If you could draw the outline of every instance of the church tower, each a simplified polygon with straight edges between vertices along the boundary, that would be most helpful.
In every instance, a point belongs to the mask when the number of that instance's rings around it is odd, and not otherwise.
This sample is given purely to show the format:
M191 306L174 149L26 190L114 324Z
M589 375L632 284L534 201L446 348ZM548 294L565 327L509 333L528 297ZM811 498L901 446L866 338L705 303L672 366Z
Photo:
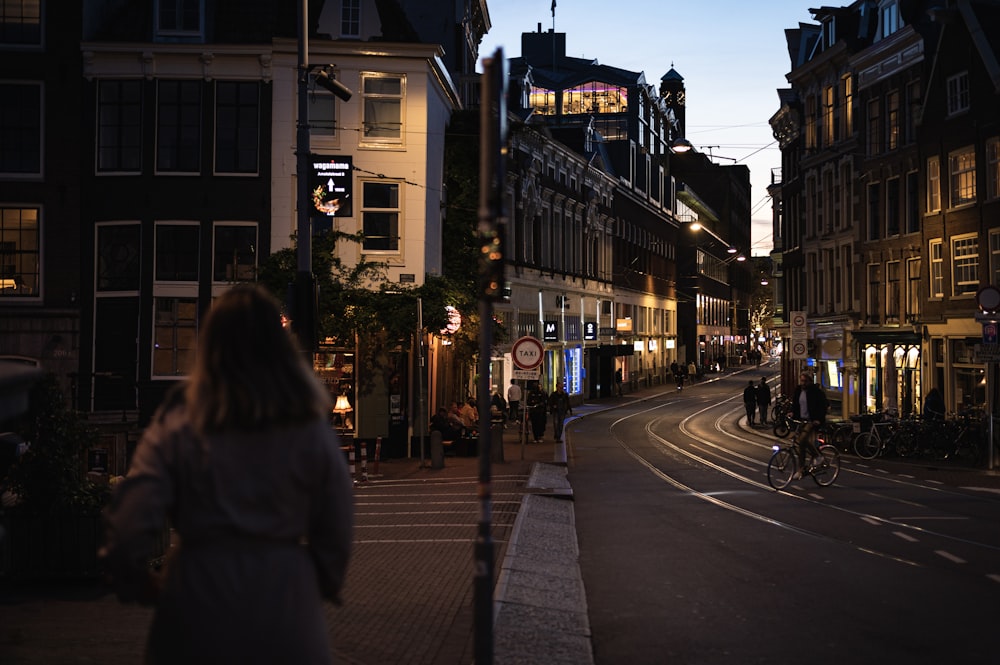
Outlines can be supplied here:
M665 102L666 106L674 115L676 122L676 134L671 139L685 137L686 131L686 105L684 81L683 77L674 69L672 64L670 70L661 78L660 87L660 96Z

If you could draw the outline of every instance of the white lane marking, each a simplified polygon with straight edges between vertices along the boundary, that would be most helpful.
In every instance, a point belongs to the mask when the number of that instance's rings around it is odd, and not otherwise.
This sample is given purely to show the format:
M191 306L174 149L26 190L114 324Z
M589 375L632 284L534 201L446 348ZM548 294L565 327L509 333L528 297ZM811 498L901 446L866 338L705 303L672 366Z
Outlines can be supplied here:
M918 542L918 539L911 536L905 533L898 531L893 531L892 534L898 537L909 542Z
M866 516L861 516L861 520L865 522L874 526L880 526L884 523L882 521Z
M967 562L965 560L944 550L935 550L935 553L944 558L955 563L960 564L964 564Z
M995 582L1000 583L1000 574L989 574L988 573L987 578Z
M361 540L354 540L353 544L358 545L365 544L369 545L374 544L415 544L438 543L471 544L475 541L470 538L468 539L383 539ZM506 540L495 540L491 541L495 544L507 544Z
M821 501L825 499L822 495L812 492L808 492L807 495L808 496L813 499L817 501Z
M980 487L970 486L962 487L959 489L976 491L989 492L1000 494L1000 488Z

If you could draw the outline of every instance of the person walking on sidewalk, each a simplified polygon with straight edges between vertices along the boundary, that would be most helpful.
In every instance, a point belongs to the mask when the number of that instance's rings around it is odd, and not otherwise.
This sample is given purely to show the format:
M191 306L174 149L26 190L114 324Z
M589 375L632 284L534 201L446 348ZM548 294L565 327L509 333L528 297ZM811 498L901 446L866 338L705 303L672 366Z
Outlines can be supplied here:
M618 398L623 396L622 386L623 380L623 373L621 368L617 368L615 372L614 377L615 387Z
M338 602L351 550L353 523L353 488L336 433L329 424L330 398L281 324L279 303L260 288L245 285L232 287L214 302L203 321L195 363L187 382L168 397L142 435L126 478L120 482L104 515L106 534L100 556L120 599L155 605L143 662L151 664L302 663L325 665L332 662L323 600ZM168 523L176 530L181 542L172 549L162 573L154 573L148 562Z
M509 410L509 419L513 422L517 424L520 420L519 410L522 397L522 391L515 379L511 379L507 394L507 399Z
M756 399L759 411L759 420L761 425L767 425L767 414L772 400L771 395L771 391L764 377L761 377L759 385L757 387L757 392Z
M527 402L528 415L526 417L530 418L534 442L538 443L542 442L547 421L546 410L547 402L545 394L536 382L529 391Z
M554 436L556 442L562 441L562 437L564 422L567 413L571 414L572 410L568 396L561 382L557 388L550 396L548 401L549 405L549 409L553 416Z
M754 426L755 416L757 409L757 391L754 383L751 379L743 392L743 400L748 424L752 427Z

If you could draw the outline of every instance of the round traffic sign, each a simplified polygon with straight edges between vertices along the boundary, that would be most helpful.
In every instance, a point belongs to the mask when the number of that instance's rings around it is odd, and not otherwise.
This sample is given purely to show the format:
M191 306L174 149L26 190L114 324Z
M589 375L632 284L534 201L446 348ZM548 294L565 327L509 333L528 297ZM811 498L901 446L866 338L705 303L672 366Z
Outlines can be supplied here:
M1000 289L992 285L988 285L979 289L976 295L977 304L983 312L996 312L1000 307Z
M804 327L806 324L806 317L801 313L797 312L792 314L791 322L790 322L793 327Z
M793 355L798 356L805 356L807 352L807 344L803 341L796 341L792 343L792 349Z
M543 347L540 341L533 337L525 336L515 341L512 347L512 359L516 367L523 370L529 370L537 368L542 364L543 358Z

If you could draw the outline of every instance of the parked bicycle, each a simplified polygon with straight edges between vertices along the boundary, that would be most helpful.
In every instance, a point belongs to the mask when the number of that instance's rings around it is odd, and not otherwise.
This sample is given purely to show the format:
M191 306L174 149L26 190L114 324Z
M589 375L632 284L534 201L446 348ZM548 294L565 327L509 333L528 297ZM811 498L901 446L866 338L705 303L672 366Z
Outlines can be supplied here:
M787 414L792 411L791 399L787 396L782 394L776 397L771 409L771 422L777 422L781 418L787 417ZM780 436L787 436L787 431L786 434Z
M772 412L772 423L773 421L772 431L774 435L780 438L785 438L792 431L791 408L785 410Z
M775 444L768 464L767 475L769 484L776 490L785 489L797 476L798 466L800 438L809 435L802 431L804 423L799 423L796 434L787 445ZM840 470L840 455L835 446L826 443L821 437L817 436L816 445L819 452L803 470L802 475L810 475L818 486L830 486L835 482Z
M873 459L885 453L892 443L898 429L897 421L885 413L879 412L872 415L872 421L869 430L860 432L855 438L853 445L855 454L863 459Z

